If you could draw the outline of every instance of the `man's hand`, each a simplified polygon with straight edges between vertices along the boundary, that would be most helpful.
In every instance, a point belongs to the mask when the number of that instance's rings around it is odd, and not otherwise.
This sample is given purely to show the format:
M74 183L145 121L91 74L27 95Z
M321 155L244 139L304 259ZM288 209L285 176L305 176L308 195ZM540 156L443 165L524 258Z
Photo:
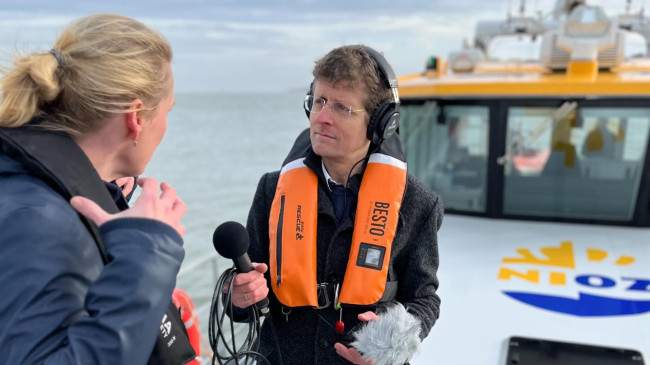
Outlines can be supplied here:
M136 202L131 208L115 214L108 214L94 202L84 197L76 196L71 199L70 203L76 210L99 226L109 221L114 219L130 217L154 219L166 223L171 226L183 237L185 232L185 227L179 223L186 211L186 206L177 196L176 192L169 184L164 182L160 184L160 190L163 192L158 196L158 182L152 178L140 178L137 182L142 189L142 191Z
M338 354L347 360L354 364L361 365L372 365L375 363L375 359L365 360L361 354L357 350L352 347L347 347L340 343L336 343L334 346ZM375 313L371 311L367 311L358 315L358 319L363 322L366 322L378 319L378 317Z
M267 297L269 291L266 280L263 275L268 269L267 265L262 263L252 263L254 270L247 273L243 273L237 274L233 280L232 296L231 299L234 306L241 308L246 308L258 302Z

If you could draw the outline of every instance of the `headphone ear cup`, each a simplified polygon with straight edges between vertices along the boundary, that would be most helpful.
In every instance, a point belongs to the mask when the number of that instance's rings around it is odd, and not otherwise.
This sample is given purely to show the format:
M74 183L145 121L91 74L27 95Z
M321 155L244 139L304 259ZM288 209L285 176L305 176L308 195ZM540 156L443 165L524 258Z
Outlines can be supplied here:
M305 99L303 103L303 107L305 111L306 115L309 120L310 117L310 111L313 105L313 100L308 104L307 98L310 96L313 96L313 91L314 83L313 80L305 96Z
M307 100L307 98L311 95L307 94L303 103L303 107L305 112L308 119L310 119L310 110L312 106L313 105L308 105L308 103L312 104L313 104L313 101L309 102Z
M399 117L399 113L396 109L396 104L392 101L385 100L380 103L372 114L369 121L367 131L367 137L373 144L378 145L388 138L394 133L398 126Z
M383 135L382 139L385 140L389 138L396 133L399 127L399 123L400 115L399 111L395 103L391 102L393 106L387 114L385 120L387 121L383 124L382 131L382 135Z

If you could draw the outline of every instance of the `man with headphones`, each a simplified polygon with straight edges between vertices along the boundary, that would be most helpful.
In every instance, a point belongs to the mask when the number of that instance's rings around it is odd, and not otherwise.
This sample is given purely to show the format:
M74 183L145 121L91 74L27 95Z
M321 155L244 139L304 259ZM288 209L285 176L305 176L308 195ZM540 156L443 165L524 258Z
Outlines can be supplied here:
M336 48L316 62L313 72L314 80L305 98L304 105L311 127L298 136L280 171L268 173L261 178L250 212L247 225L251 240L249 255L256 269L233 279L232 303L239 308L245 308L269 296L272 319L264 322L260 337L261 353L273 364L403 364L409 361L438 318L440 301L436 293L438 260L437 232L442 222L443 206L440 199L406 170L406 160L398 134L399 106L396 78L389 64L380 53L368 47L357 45Z

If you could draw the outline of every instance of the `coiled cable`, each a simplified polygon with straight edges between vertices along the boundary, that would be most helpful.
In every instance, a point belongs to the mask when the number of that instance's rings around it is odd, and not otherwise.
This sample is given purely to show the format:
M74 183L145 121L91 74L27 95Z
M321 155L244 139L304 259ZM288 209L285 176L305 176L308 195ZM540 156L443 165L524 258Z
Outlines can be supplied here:
M272 365L259 351L260 344L259 337L261 325L259 312L256 305L248 306L248 333L238 349L236 342L233 317L237 314L233 311L232 298L232 282L237 274L236 269L232 268L227 270L219 277L212 297L208 327L208 335L209 343L213 351L212 365L217 361L219 365L226 365L255 364L255 361L263 361L258 364L267 364ZM280 363L282 365L282 360L276 333L269 314L266 318L270 322ZM229 321L230 333L230 342L227 341L227 336L224 330L227 321ZM226 354L220 353L219 342L224 346L220 350Z

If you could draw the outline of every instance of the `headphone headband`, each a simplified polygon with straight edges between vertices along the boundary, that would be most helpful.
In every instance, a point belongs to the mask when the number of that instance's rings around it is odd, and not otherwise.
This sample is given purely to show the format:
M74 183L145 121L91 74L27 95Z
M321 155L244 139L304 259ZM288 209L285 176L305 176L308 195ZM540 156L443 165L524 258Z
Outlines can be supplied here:
M367 46L363 46L364 49L368 56L372 58L379 67L383 77L382 80L386 88L391 89L396 89L398 86L397 79L390 65L382 54L375 50Z
M392 91L394 102L399 105L398 85L397 78L392 68L388 62L382 54L375 50L367 46L363 46L365 51L371 59L373 59L378 66L380 70L380 78L384 84L384 86Z

